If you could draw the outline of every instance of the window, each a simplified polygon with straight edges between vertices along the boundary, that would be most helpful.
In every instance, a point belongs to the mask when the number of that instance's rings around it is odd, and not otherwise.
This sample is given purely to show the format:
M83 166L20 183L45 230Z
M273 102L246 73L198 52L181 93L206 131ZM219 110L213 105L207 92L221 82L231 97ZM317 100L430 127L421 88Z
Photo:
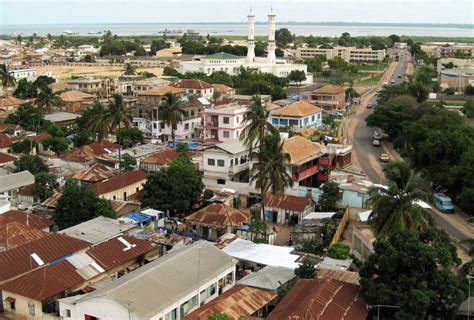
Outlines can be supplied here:
M215 159L208 159L208 165L211 166L215 166Z
M311 118L311 121L314 122L315 118L314 114Z
M225 124L229 124L230 123L229 118L230 117L223 117L223 123Z
M276 118L272 118L272 124L274 125L278 125L278 119Z
M217 184L224 185L225 185L225 180L223 179L217 179Z
M186 123L185 126L185 130L188 130L189 128L189 123Z
M65 309L63 315L64 317L69 318L71 317L71 310L69 309Z
M215 294L216 292L216 286L217 285L213 284L209 287L209 296L211 296Z
M34 316L35 316L35 305L32 303L28 303L28 305L29 315Z
M225 161L221 159L218 159L217 162L217 166L222 167L226 166L225 165Z
M223 134L224 139L225 138L229 138L230 137L229 132L230 131L224 131Z
M239 117L237 115L236 120L237 125L239 122Z

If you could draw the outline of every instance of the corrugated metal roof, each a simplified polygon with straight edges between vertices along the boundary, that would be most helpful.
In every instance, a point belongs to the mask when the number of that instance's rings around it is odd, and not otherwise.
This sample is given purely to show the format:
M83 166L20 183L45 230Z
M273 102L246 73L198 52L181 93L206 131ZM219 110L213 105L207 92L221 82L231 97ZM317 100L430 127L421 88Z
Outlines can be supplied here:
M242 285L235 285L235 286L220 296L184 317L184 320L206 320L216 312L225 314L231 319L239 319L243 316L250 316L273 300L278 294L274 291L265 290Z
M63 194L59 192L55 192L52 196L41 203L42 206L50 208L55 208L57 203L59 199L62 195Z
M290 195L283 194L279 194L267 193L265 196L265 208L275 208L287 210L291 211L302 212L306 209L306 207L313 204L312 198L308 197L302 197Z
M168 148L156 153L151 155L147 157L140 161L140 163L154 164L161 165L165 165L174 160L177 159L180 154L180 153L177 152L176 148ZM187 151L186 154L189 157L193 156L195 152L189 151Z
M344 93L345 91L345 89L339 86L331 85L326 85L317 89L312 92L314 94L337 94Z
M300 279L292 289L275 308L267 318L267 320L296 319L332 320L336 319L346 320L365 320L369 314L365 300L361 296L359 286L332 279L320 279L316 280L308 279Z
M70 177L76 179L83 181L91 182L93 183L101 181L110 178L114 176L114 173L107 167L101 164L96 163L84 170L79 171L75 173Z
M10 210L0 215L0 226L7 223L13 222L17 222L22 224L28 226L36 228L41 229L48 227L54 224L54 221L50 219L34 214L28 211Z
M37 254L44 263L47 263L83 249L91 245L90 243L60 234L55 233L27 243L10 250L4 252L0 252L0 283L4 281L34 269L40 265L30 256L33 254Z
M34 184L35 180L34 176L28 171L26 170L24 171L23 171L11 174L10 175L0 176L0 192L3 192L15 189L29 185Z
M73 149L69 151L64 154L63 158L68 161L79 162L83 162L91 160L91 159L109 154L109 153L117 151L119 146L116 144L106 141L100 141L102 142L97 142L87 145L82 146L78 148Z
M147 177L147 173L142 170L133 170L135 171L130 171L97 183L90 188L98 195L106 194L113 191L118 190L141 181L145 181Z
M320 279L324 278L333 279L346 282L348 283L359 284L360 275L356 272L331 269L320 268L317 273L317 277Z
M306 139L302 137L298 136L293 137L288 139L283 140L283 147L284 151L290 155L291 159L290 164L302 164L306 162L321 156L321 146Z
M193 223L197 223L209 226L219 227L220 226L228 226L239 227L244 225L250 223L251 219L251 214L228 206L222 203L213 203L201 209L186 217L186 221Z
M237 282L240 284L258 288L268 290L277 290L283 285L295 278L294 270L289 268L279 267L267 266L257 272L251 273Z
M47 233L42 231L39 229L32 227L16 222L9 222L11 223L1 224L0 227L0 247L6 248L6 250L14 248L29 242L43 237L48 235Z

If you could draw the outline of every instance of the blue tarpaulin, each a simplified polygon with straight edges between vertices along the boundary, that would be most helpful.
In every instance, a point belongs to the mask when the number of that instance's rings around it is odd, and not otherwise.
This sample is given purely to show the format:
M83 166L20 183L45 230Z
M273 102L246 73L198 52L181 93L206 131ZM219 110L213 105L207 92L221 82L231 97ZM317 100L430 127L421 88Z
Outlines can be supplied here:
M151 216L138 212L134 213L131 213L127 215L127 218L131 219L139 223L146 223L150 221L151 221Z

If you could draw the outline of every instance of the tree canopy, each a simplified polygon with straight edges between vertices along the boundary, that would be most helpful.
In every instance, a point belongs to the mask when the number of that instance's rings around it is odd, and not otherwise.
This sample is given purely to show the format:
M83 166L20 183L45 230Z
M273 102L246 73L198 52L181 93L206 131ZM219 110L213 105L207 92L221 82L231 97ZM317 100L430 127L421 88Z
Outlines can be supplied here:
M461 263L456 253L456 247L452 245L449 236L442 230L431 228L420 233L404 232L396 233L386 239L378 239L374 244L374 252L363 265L360 271L362 289L371 305L396 305L400 309L381 309L381 315L386 316L393 316L397 319L410 320L425 319L429 316L442 319L451 319L455 317L458 305L466 298L464 280L457 278L450 269Z
M16 167L17 172L28 170L31 174L35 175L39 173L46 172L48 172L48 167L46 163L40 156L36 155L34 155L24 154L14 161L14 163Z
M321 189L322 193L320 197L319 196L319 201L320 209L323 211L331 212L336 210L337 209L336 205L338 197L339 190L339 186L337 182L332 181L329 181L325 182Z
M314 279L316 276L316 269L315 265L310 259L306 258L304 258L302 262L294 271L295 275L301 279Z

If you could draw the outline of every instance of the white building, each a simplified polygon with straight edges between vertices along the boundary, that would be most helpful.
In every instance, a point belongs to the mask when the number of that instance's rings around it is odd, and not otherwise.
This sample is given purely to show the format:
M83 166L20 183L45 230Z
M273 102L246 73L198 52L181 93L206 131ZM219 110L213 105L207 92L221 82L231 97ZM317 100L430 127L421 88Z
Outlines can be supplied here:
M328 59L332 59L336 57L339 57L347 62L356 62L360 63L365 62L382 62L384 59L387 51L383 49L379 50L374 50L371 48L342 47L337 47L328 49L322 48L301 47L296 49L295 56L297 59L302 58L309 58L313 57L317 55L324 55Z
M17 205L18 199L18 193L20 188L31 185L35 183L35 179L33 175L29 171L25 170L20 172L2 176L0 176L0 201L4 200L9 202L13 205Z
M36 76L36 70L32 68L27 68L29 69L22 69L10 70L9 73L17 80L23 79L26 78L31 78Z
M228 141L238 140L241 133L247 125L243 120L245 112L247 111L247 106L236 104L227 104L225 105L215 106L211 108L205 108L202 112L204 135L204 140L217 141L223 142Z
M236 261L209 242L200 241L192 245L177 249L166 255L88 294L59 299L60 316L64 319L80 320L87 319L125 319L136 320L140 319L161 320L179 320L202 305L214 299L235 285L235 269Z
M248 38L247 45L248 49L246 58L224 53L219 53L200 58L200 60L186 61L182 61L180 65L180 72L202 72L209 75L216 71L223 71L232 75L236 75L241 67L258 70L259 72L272 74L279 77L285 77L289 75L291 71L297 70L304 71L306 75L306 79L303 83L312 83L313 78L312 74L307 72L307 65L301 64L289 64L285 59L277 59L275 53L276 48L275 39L275 15L273 9L268 16L269 29L267 51L267 57L263 58L255 57L254 16L251 10L248 16Z
M213 86L208 83L201 80L193 79L180 79L170 84L170 86L177 88L185 89L186 96L191 97L203 97L208 99L212 99L214 91Z

